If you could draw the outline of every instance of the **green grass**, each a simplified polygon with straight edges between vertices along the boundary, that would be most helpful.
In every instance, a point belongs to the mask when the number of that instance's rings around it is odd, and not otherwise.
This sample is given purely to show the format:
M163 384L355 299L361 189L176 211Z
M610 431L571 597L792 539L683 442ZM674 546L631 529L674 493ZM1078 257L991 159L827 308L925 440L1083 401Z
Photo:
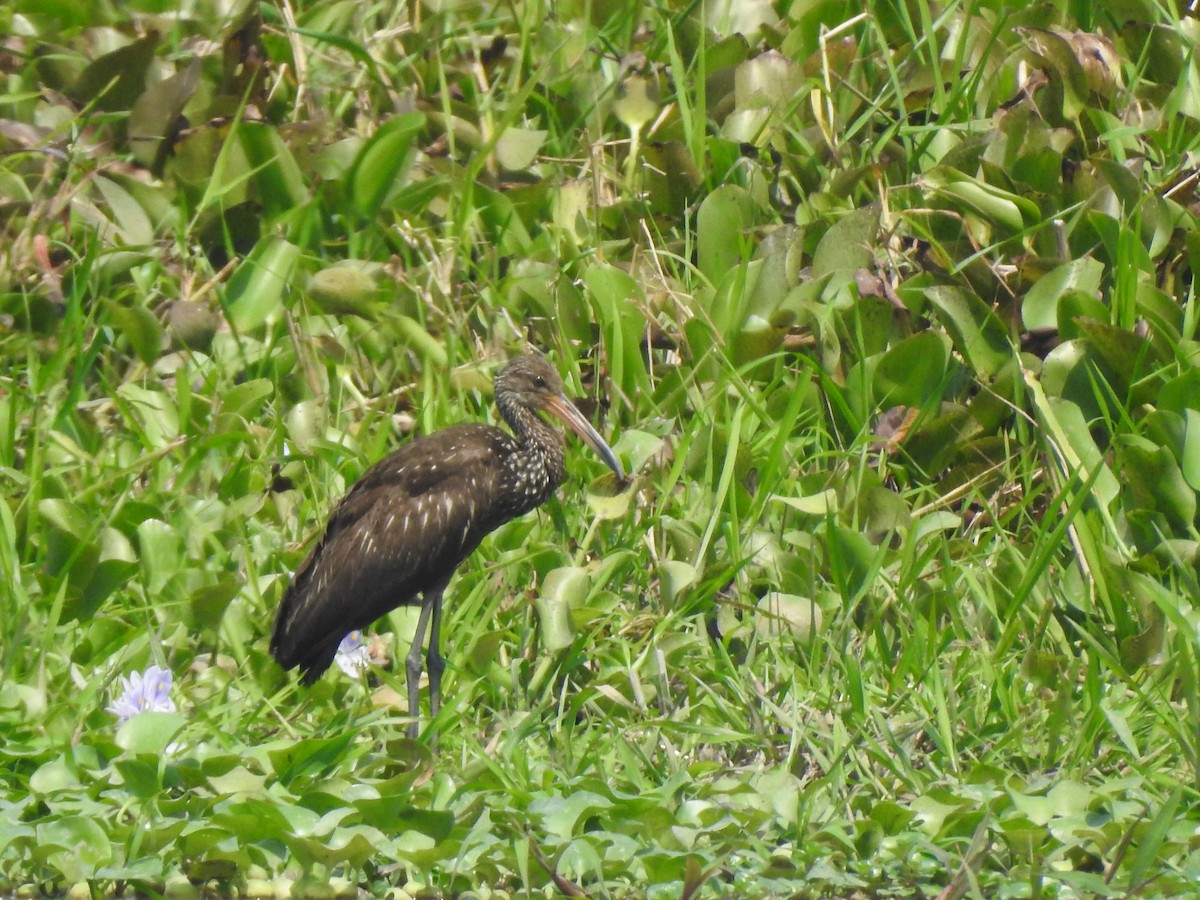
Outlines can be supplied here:
M88 896L456 896L1004 898L1185 896L1196 889L1200 713L1196 609L1200 456L1195 297L1197 101L1193 21L1164 4L792 3L261 4L231 15L217 4L17 2L0 11L0 119L0 626L0 893ZM530 346L546 352L635 478L616 496L600 462L572 442L569 481L543 509L496 530L451 582L443 631L448 664L437 742L407 740L403 665L416 614L403 608L377 624L379 664L359 683L335 670L306 690L267 655L268 634L285 584L337 499L371 463L408 437L461 421L492 420L490 377L501 360ZM156 664L172 671L174 712L147 712L119 727L111 711L122 677Z

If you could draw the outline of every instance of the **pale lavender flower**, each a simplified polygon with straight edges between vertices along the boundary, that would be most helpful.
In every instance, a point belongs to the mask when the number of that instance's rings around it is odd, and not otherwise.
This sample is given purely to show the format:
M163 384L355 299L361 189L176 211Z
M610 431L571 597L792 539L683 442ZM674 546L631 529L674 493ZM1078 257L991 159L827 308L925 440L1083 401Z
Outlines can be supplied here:
M122 692L106 710L118 716L118 726L145 711L174 712L176 708L169 695L173 677L171 671L152 664L142 673L135 672L120 679Z
M335 656L335 662L346 675L357 679L368 666L370 659L368 649L364 643L362 632L357 629L347 634L340 643Z

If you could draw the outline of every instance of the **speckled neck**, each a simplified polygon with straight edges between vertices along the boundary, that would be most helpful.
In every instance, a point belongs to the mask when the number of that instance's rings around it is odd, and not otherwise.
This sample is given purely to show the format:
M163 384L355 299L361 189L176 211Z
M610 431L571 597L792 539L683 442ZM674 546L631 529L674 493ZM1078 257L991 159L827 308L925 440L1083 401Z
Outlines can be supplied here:
M531 508L541 503L563 482L565 475L563 434L544 421L532 410L511 400L507 395L500 393L496 400L499 411L515 434L520 452L508 462Z

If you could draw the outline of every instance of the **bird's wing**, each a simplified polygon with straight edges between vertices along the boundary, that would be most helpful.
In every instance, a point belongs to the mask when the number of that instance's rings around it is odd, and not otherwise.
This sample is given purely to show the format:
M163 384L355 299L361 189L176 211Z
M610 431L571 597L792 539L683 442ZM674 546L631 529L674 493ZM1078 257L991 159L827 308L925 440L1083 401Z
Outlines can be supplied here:
M298 569L282 603L271 649L284 667L299 665L318 675L329 663L338 642L350 630L366 626L392 608L412 602L418 592L443 585L462 558L474 548L493 520L489 504L502 473L501 441L510 439L500 431L482 426L459 426L410 442L368 470L333 511L323 536Z

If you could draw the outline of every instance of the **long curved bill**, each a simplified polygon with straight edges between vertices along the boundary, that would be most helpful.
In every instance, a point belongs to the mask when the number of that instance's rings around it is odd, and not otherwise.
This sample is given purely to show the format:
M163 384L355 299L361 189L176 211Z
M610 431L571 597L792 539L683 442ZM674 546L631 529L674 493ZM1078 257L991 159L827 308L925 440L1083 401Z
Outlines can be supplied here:
M545 402L545 410L559 419L595 451L606 465L615 473L619 481L624 482L625 476L619 461L610 447L572 402L562 395L549 397Z

